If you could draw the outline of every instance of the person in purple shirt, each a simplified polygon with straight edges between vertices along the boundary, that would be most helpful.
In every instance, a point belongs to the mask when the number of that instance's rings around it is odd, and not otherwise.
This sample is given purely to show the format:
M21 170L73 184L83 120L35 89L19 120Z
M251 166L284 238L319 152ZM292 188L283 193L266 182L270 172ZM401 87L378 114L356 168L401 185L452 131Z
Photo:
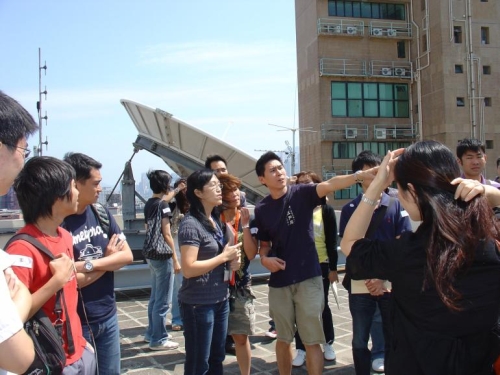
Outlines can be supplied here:
M292 362L291 344L298 329L306 350L306 362L308 373L314 375L322 373L324 361L321 345L325 342L321 317L324 305L324 299L322 275L314 240L313 223L313 210L319 205L323 204L326 195L360 182L373 179L374 170L359 171L355 174L336 176L329 180L316 184L307 185L303 184L288 186L286 173L281 160L275 153L269 151L261 156L257 162L255 169L260 182L268 188L270 194L257 204L255 211L255 218L258 231L257 236L260 241L260 256L262 265L271 272L269 283L269 303L270 315L276 324L277 335L276 350L277 363L280 375L291 374Z
M456 151L458 162L462 170L462 177L469 179L476 180L484 184L493 186L500 189L500 183L493 180L486 179L483 174L487 161L487 157L484 144L480 140L467 138L460 141L457 146Z

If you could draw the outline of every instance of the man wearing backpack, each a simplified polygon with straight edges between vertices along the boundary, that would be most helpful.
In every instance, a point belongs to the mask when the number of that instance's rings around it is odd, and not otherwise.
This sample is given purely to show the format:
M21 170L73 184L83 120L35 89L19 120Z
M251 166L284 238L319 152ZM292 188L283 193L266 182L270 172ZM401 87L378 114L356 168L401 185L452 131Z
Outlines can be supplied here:
M55 348L51 345L45 345L38 339L43 351L56 354L62 338L64 353L58 365L64 375L94 375L96 371L95 351L83 336L81 322L76 310L78 301L77 278L73 264L72 239L70 234L59 226L65 217L76 212L78 199L78 191L75 186L75 172L69 164L52 157L43 156L33 158L29 160L14 182L14 187L26 225L17 233L27 235L27 239L15 239L17 235L7 245L7 251L15 261L12 267L19 279L30 290L32 297L32 304L29 314L30 318L41 309L51 322L55 329L51 342L60 342ZM31 372L39 373L46 366L42 366ZM40 329L33 328L36 331L45 332Z
M13 273L10 267L14 260L0 249L0 304L2 308L0 314L0 375L4 375L9 371L15 373L24 373L32 363L35 355L32 341L23 328L23 323L27 318L32 303L30 294L26 287L21 283ZM38 127L30 114L17 101L0 91L0 195L6 195L14 180L23 167L25 159L29 153L27 138L36 131Z
M100 172L102 164L87 155L79 153L67 153L64 158L76 171L76 187L79 192L77 213L66 218L63 225L73 236L73 248L76 271L85 275L85 279L78 282L82 292L78 307L78 312L82 322L84 335L91 343L95 342L98 361L98 370L100 375L120 375L120 339L116 304L114 292L114 276L113 271L117 270L133 261L132 252L124 236L113 217L108 210L101 206L94 206L102 190L100 184L102 179Z

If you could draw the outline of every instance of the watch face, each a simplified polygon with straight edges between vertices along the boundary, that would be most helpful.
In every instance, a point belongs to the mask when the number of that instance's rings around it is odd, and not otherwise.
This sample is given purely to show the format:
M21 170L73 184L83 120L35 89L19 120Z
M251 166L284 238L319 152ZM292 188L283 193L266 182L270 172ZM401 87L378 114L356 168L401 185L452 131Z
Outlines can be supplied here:
M90 261L86 261L84 265L84 268L88 271L92 271L93 267L92 263Z

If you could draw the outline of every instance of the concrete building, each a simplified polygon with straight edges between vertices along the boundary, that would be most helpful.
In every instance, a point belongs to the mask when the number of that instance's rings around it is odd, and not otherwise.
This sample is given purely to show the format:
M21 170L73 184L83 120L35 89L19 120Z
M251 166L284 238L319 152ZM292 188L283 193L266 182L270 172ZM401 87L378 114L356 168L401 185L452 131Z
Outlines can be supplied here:
M500 77L499 22L500 2L491 0L445 0L441 1L419 0L348 1L340 0L295 0L296 17L299 117L300 128L312 127L316 132L300 132L300 152L302 169L313 170L328 178L335 174L350 173L351 159L362 150L369 149L382 155L388 150L406 146L415 140L432 139L443 142L454 152L458 140L471 137L481 139L486 145L489 157L486 175L491 178L496 176L495 161L500 152L500 137L496 120L500 114L500 98L496 86ZM352 199L359 193L358 187L337 192L335 199ZM334 204L340 207L342 201Z

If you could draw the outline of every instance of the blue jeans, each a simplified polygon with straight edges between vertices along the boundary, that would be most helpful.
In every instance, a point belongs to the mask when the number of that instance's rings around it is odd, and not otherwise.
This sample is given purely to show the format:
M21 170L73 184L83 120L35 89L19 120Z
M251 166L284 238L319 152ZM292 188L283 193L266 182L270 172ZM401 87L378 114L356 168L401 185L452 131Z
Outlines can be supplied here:
M356 375L369 375L371 370L371 361L377 357L372 358L371 352L368 347L369 336L377 306L379 307L382 318L382 322L385 339L385 348L387 349L391 334L389 329L390 307L390 293L384 293L384 295L379 297L374 297L368 294L353 294L349 293L349 306L353 322L353 336L352 345L353 359ZM378 353L379 358L383 358L385 353Z
M186 355L184 367L184 375L223 375L223 362L225 358L225 343L227 332L229 309L229 304L227 299L225 301L213 304L205 305L195 305L180 303L180 310L184 325L185 349Z
M94 346L94 341L95 341L95 349L97 353L98 375L119 375L121 370L120 363L121 358L120 353L120 337L117 313L105 321L98 323L90 324L90 327L94 340L91 339L88 325L84 323L82 325L83 334L87 341Z
M179 303L178 298L178 293L182 283L183 276L182 271L178 273L173 275L171 289L171 301L172 325L178 325L182 326L182 319L180 313ZM181 256L177 240L177 236L175 236L174 240L176 247L175 251L176 251L178 261L181 262Z
M371 327L370 334L372 342L371 357L372 362L374 359L384 358L385 348L385 342L384 335L382 318L380 310L377 303Z
M172 258L165 260L155 260L147 259L151 274L151 293L148 308L148 326L145 335L145 339L150 341L150 346L154 346L161 345L167 338L168 334L166 328L166 318L169 307L168 303L170 292L170 282L172 278L173 270Z

